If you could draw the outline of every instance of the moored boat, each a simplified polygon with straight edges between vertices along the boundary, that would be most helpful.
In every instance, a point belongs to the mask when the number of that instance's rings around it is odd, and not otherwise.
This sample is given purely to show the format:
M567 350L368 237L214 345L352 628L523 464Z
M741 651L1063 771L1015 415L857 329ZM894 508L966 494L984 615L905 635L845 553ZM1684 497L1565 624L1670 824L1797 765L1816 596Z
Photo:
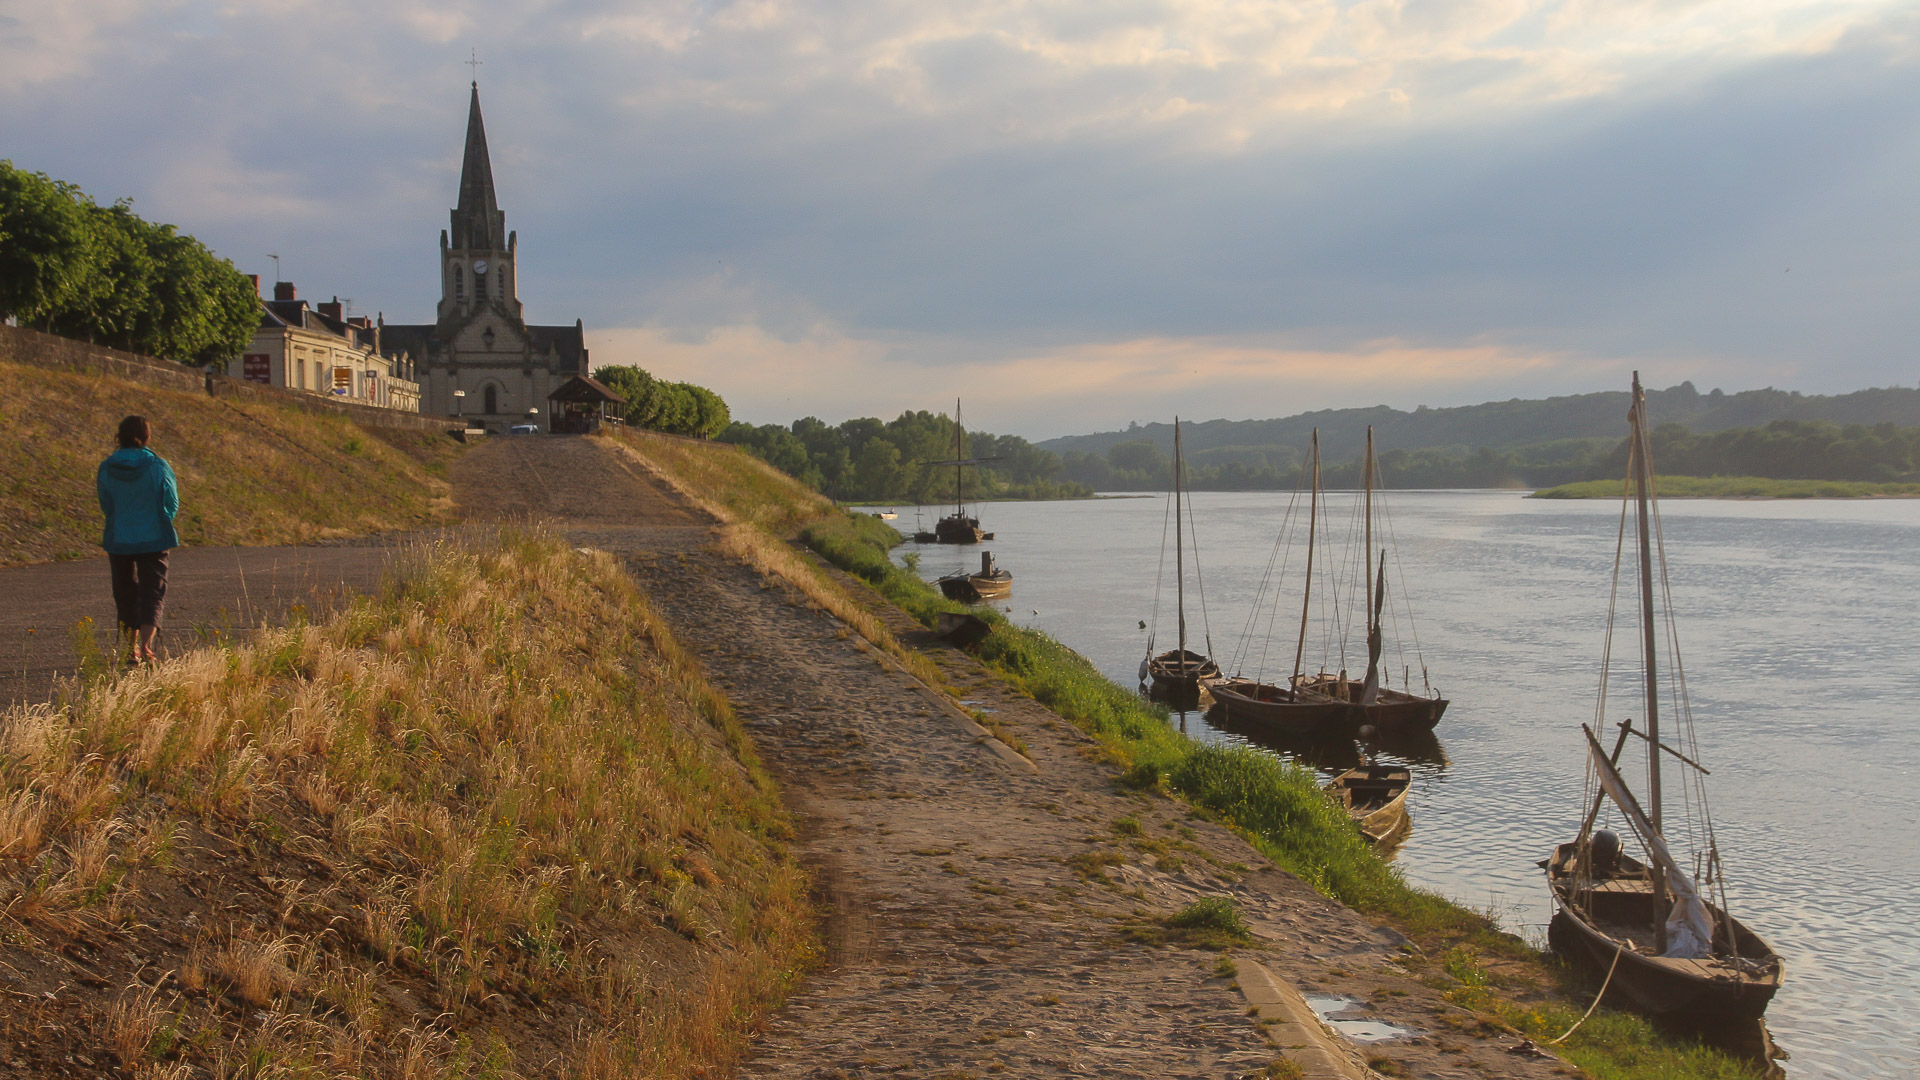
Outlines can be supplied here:
M1588 970L1631 1008L1666 1021L1700 1028L1760 1019L1783 979L1783 960L1756 933L1728 913L1724 869L1706 798L1706 769L1700 763L1669 599L1665 611L1665 638L1676 655L1657 656L1662 621L1656 619L1654 552L1660 549L1645 397L1636 372L1630 416L1628 501L1636 506L1644 720L1622 722L1611 753L1603 748L1593 729L1583 723L1588 781L1582 822L1573 842L1561 844L1542 863L1556 908L1549 930L1550 944L1572 962ZM1684 771L1686 837L1697 849L1676 857L1665 829L1663 755L1674 759ZM1646 751L1645 803L1630 787L1618 767L1630 736L1638 739ZM1595 827L1610 804L1642 846L1644 861L1623 854L1620 835ZM1671 744L1662 733L1661 670L1674 673L1668 691L1677 722ZM1598 716L1605 716L1609 668L1603 662ZM1609 610L1605 656L1611 661L1614 618ZM1628 547L1624 507L1618 551ZM1615 558L1616 595L1621 562Z
M998 567L991 552L981 552L981 569L977 572L962 571L939 578L935 582L948 599L966 602L975 602L1004 598L1010 595L1013 576L1010 571Z
M1363 836L1378 848L1387 847L1404 837L1412 824L1404 803L1411 783L1411 770L1404 766L1369 764L1346 770L1328 782L1324 790L1345 808Z
M1171 509L1174 522L1177 640L1176 648L1155 654L1153 636L1148 637L1147 656L1141 667L1141 680L1149 684L1149 692L1154 696L1180 702L1197 701L1200 691L1222 676L1219 665L1207 655L1188 649L1188 628L1185 601L1185 559L1186 535L1182 501L1184 466L1180 422L1176 415L1174 423L1174 455L1172 475ZM1165 568L1165 550L1162 546L1161 571ZM1158 592L1156 588L1155 621L1158 617ZM1196 578L1198 573L1198 552L1195 548ZM1205 618L1204 595L1202 591L1203 624ZM1206 634L1210 651L1210 629Z
M1352 705L1319 697L1303 695L1290 686L1282 686L1243 677L1230 677L1210 683L1208 689L1216 708L1233 720L1258 724L1288 733L1307 734L1345 728L1349 724Z
M996 456L984 457L966 457L964 450L964 429L961 419L959 400L957 398L954 422L954 458L946 461L927 462L928 467L954 466L955 471L954 494L954 512L939 519L932 531L917 531L914 535L915 542L968 545L993 540L996 534L981 529L979 519L967 514L964 503L963 471L965 467L1000 459Z

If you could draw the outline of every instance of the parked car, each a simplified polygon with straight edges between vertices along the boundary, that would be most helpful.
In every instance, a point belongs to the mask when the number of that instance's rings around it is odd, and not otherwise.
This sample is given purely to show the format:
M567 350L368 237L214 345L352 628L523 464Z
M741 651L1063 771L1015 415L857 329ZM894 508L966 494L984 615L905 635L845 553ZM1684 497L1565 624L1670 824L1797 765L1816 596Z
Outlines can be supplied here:
M538 434L539 429L536 424L527 423L511 425L508 430L508 434L513 435L531 435Z

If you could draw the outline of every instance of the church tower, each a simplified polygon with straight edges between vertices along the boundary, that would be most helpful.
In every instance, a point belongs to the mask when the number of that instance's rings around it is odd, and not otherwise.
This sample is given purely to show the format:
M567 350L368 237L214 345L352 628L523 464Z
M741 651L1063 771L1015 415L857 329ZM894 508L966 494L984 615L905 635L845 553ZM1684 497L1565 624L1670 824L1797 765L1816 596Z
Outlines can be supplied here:
M492 304L516 320L523 314L517 295L515 252L518 235L505 230L505 215L498 206L476 82L472 86L464 156L457 205L450 213L450 228L441 234L442 297L437 308L437 320L459 319Z
M518 293L517 234L508 231L498 203L476 82L471 87L465 146L456 204L439 242L440 295L434 324L384 324L383 341L414 356L422 381L422 412L463 418L469 423L500 433L517 424L549 427L552 405L547 395L573 377L590 372L583 325L531 325L525 322Z

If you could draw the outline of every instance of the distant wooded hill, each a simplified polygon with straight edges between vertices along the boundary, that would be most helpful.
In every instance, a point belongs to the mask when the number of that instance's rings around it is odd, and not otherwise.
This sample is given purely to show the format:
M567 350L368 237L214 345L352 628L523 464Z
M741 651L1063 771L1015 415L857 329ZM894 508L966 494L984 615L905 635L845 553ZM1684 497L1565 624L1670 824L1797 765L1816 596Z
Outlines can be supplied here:
M1320 429L1324 461L1345 461L1361 455L1367 426L1374 426L1378 450L1438 450L1467 455L1483 448L1497 450L1569 440L1604 439L1610 444L1624 435L1629 394L1622 390L1535 400L1516 399L1452 408L1419 408L1410 412L1383 407L1315 411L1278 419L1241 421L1216 420L1182 424L1186 451L1195 464L1263 466L1289 470L1302 459L1312 429ZM1869 389L1841 395L1807 395L1768 388L1727 394L1717 389L1703 395L1689 382L1647 394L1653 424L1678 424L1698 433L1764 425L1775 420L1817 420L1843 424L1920 426L1920 389L1900 388ZM1172 454L1172 424L1154 423L1116 431L1049 439L1035 445L1062 454L1076 452L1104 457L1116 444L1143 440L1155 444L1163 454Z

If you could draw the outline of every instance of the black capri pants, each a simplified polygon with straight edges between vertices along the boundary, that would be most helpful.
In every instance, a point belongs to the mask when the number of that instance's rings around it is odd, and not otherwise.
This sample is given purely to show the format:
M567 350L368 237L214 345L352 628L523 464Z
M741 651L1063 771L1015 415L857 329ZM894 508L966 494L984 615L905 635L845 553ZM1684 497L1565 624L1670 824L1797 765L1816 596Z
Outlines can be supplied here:
M167 585L168 551L130 555L109 554L113 593L119 622L123 628L134 629L149 625L158 626L161 619Z

